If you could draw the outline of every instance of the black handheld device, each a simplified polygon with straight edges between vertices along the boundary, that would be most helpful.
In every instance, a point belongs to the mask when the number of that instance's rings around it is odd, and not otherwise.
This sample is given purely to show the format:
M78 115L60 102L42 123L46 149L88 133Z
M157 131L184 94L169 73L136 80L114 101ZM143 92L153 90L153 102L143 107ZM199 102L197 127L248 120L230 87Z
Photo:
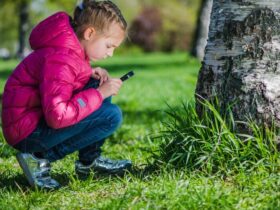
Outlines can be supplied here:
M134 75L134 73L135 72L131 71L121 77L120 79L123 81L127 80L128 79Z

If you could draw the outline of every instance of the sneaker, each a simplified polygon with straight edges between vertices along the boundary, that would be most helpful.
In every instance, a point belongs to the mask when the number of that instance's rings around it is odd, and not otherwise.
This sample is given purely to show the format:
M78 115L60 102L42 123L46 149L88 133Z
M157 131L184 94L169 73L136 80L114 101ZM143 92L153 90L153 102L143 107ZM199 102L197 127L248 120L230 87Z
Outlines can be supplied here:
M132 164L133 163L129 160L112 160L108 158L105 158L101 156L100 156L94 160L91 164L87 165L85 165L79 161L76 161L75 165L75 169L77 174L89 175L91 171L93 171L99 173L113 174L117 175L121 175L125 173L125 171L129 170L131 168Z
M46 159L40 159L29 153L18 153L16 156L20 166L22 169L29 183L32 187L37 187L41 189L45 189L50 190L58 189L61 185L55 180L50 177L50 168L51 170L50 162Z

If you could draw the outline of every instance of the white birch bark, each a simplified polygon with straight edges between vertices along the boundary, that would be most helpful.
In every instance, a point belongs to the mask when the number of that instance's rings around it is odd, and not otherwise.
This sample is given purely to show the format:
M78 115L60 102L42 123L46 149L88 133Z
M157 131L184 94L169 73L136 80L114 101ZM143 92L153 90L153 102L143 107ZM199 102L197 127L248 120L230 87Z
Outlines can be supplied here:
M203 0L202 3L198 19L197 24L197 26L193 42L193 46L191 52L192 55L196 57L200 60L202 61L204 57L205 48L207 43L208 34L210 21L210 17L213 1L214 0Z
M196 94L210 100L214 97L218 98L222 109L226 109L227 105L233 104L232 109L235 119L238 120L247 121L247 117L251 117L258 123L264 122L270 126L273 119L280 128L280 25L280 0L214 0L213 5L207 45L205 55L199 75L196 91ZM202 112L201 107L197 102L197 109L198 113Z

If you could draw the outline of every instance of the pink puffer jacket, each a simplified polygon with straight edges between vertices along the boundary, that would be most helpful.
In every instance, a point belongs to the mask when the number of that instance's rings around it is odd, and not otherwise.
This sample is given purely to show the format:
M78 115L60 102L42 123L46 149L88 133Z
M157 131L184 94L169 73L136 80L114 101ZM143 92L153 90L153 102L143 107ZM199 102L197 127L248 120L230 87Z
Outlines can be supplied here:
M99 92L93 88L81 91L81 90L90 79L92 72L89 61L76 36L71 26L68 15L62 11L51 16L40 23L33 29L30 38L30 45L34 51L18 65L9 78L5 86L3 97L2 115L3 133L7 141L10 145L14 145L24 139L35 129L40 119L44 117L48 125L55 129L66 127L74 124L80 121L99 108L103 100Z

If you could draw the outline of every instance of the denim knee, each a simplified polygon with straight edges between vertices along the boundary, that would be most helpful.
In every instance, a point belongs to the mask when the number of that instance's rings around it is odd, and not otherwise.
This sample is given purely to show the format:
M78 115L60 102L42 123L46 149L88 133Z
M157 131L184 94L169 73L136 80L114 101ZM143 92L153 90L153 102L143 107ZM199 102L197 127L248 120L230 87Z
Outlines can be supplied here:
M115 130L116 129L121 125L123 120L122 113L121 109L116 105L114 104L110 104L108 107L108 112L110 113L109 118L111 122L111 128Z

